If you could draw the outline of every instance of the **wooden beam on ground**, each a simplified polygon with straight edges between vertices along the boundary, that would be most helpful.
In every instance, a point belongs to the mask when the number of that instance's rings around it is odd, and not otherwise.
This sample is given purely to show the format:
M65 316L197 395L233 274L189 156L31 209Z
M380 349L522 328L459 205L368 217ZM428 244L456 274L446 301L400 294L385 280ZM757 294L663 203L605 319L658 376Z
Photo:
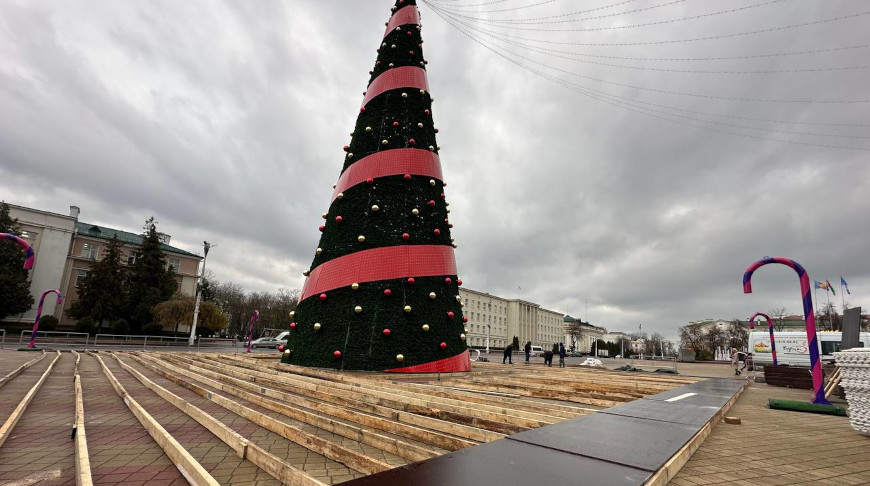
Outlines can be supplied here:
M192 373L167 362L146 354L134 356L134 359L144 360L183 376L192 381L196 381L218 390L232 395L269 410L299 421L379 449L415 462L431 458L449 452L445 450L423 447L380 434L375 429L359 427L335 420L319 413L291 406L206 377L201 374Z
M150 435L161 447L176 467L192 486L220 486L218 482L197 462L179 442L175 439L146 411L127 392L99 356L92 354L98 361L105 375L114 389Z
M410 405L416 405L458 413L473 417L494 421L525 428L535 428L561 421L562 419L538 413L514 410L509 408L487 405L470 406L467 402L446 398L440 398L399 389L388 382L354 377L339 373L333 373L333 379L325 379L340 385L346 390L365 390L365 393L384 398L398 400ZM248 369L263 369L264 364L269 367L281 365L250 362L230 356L217 356L220 361ZM293 374L297 379L302 379L306 381L319 380L318 378L300 376Z
M230 376L223 370L215 371L196 365L201 363L170 355L160 355L165 360L189 367L192 371L261 395L326 413L339 418L384 431L396 434L433 445L450 451L454 451L475 445L478 443L398 421L398 412L393 411L386 417L379 416L354 409L345 402L338 405L319 400L312 399L300 394L293 394L261 386L245 379L241 379Z
M25 363L7 374L0 379L0 387L1 387L14 378L30 367L41 361L46 355L45 351L43 350L39 357L33 359Z
M31 388L18 404L18 405L0 428L0 448L10 436L13 429L24 413L28 405L51 372L54 365L61 356L60 351L56 351L56 355L54 359L49 365L40 378Z
M75 356L75 360L73 376L78 376L78 369L81 357L79 353L77 351L73 350L71 351L74 356Z
M120 366L142 383L146 387L192 418L238 453L240 458L247 459L283 483L296 486L321 486L325 484L315 478L304 471L285 463L280 459L255 444L250 442L232 429L197 407L175 394L158 385L122 361L117 355L113 355Z
M371 475L394 468L386 463L350 449L341 444L334 443L257 411L177 376L133 355L132 358L143 366L173 382L270 431L277 434L318 454L346 465L356 471Z
M76 471L76 484L79 486L93 486L84 421L83 399L80 375L74 374L74 384L76 397L75 408L75 449ZM73 351L76 355L76 363L78 363L80 356Z
M490 428L519 431L504 425L472 418L468 418L468 424L445 420L453 415L424 407L407 405L374 397L366 397L358 392L348 392L327 384L315 384L276 375L249 370L230 369L224 363L205 363L202 358L195 360L202 366L207 367L211 366L215 369L234 376L254 382L267 384L271 387L305 395L325 401L340 404L350 404L353 408L412 424L449 434L480 442L487 442L505 437L504 433L490 430Z

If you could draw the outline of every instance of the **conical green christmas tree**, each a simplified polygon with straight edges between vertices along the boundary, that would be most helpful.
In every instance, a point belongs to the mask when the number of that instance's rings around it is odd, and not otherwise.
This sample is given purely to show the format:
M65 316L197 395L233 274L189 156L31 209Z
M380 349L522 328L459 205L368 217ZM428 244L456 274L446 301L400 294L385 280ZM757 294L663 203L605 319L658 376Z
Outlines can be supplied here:
M288 343L293 364L341 369L406 372L465 371L470 369L457 279L446 197L432 115L432 103L427 82L416 0L397 0L387 27L349 145L345 147L345 163L320 229L323 233L297 308L292 315Z

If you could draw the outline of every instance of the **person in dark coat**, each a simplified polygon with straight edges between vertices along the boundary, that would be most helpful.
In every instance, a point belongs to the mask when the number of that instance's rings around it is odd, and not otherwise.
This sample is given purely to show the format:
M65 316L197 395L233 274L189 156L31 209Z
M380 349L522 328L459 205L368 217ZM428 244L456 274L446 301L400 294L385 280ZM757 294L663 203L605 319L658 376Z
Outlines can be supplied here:
M503 363L504 364L506 359L509 364L512 364L512 351L513 349L511 343L504 348Z
M551 367L554 353L550 350L549 350L544 353L544 361L547 366Z
M559 343L559 359L560 357L559 365L560 369L565 367L565 362L566 350L564 344L565 343Z
M529 340L525 345L524 349L525 353L525 361L528 365L530 358L531 347L531 343Z

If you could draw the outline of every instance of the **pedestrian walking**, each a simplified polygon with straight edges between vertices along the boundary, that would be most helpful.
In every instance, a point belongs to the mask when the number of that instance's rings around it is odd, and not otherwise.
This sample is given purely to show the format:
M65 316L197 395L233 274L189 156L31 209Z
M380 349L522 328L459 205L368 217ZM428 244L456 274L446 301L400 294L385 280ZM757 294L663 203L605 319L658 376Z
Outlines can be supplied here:
M525 345L524 349L525 353L525 360L526 364L529 364L530 358L531 347L531 343L529 340Z
M508 364L512 364L512 351L513 349L511 344L510 344L505 347L504 351L503 360L503 364L505 364L505 360L507 360Z
M565 362L566 350L564 344L565 343L559 343L559 359L560 357L559 365L560 369L565 367Z
M732 348L731 357L731 364L734 371L734 375L736 376L741 374L741 373L738 368L739 366L739 357L738 352L736 348Z

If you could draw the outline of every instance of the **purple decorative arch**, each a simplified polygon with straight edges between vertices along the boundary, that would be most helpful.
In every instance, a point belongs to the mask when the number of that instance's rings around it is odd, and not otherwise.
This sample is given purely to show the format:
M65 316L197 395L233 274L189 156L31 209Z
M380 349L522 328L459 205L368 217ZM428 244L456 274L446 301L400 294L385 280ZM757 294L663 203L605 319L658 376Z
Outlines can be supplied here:
M749 324L750 330L754 330L754 322L755 318L759 316L764 317L767 321L769 330L771 346L773 365L776 366L778 365L777 360L775 342L774 337L774 333L773 322L769 316L761 312L757 312L749 318Z
M7 233L0 233L0 239L4 239L9 240L15 243L20 246L25 253L26 260L24 264L24 269L31 269L33 266L35 258L35 254L30 244L25 240L15 235Z
M813 306L811 295L809 278L805 270L800 264L793 260L781 257L767 257L750 265L745 271L743 278L744 293L752 293L751 279L754 272L763 265L778 263L791 267L799 276L806 327L807 339L810 356L812 378L814 393L811 403L829 405L831 403L825 398L824 387L824 376L821 366Z
M259 310L254 310L249 322L249 329L247 337L247 353L250 353L252 338L253 340L253 331L255 323L259 322Z
M40 298L37 313L36 315L31 337L28 347L30 348L34 348L38 329L39 325L39 321L41 317L43 309L44 301L46 297L49 293L55 293L57 298L56 302L58 305L63 303L63 297L61 292L57 289L50 289L43 292Z

